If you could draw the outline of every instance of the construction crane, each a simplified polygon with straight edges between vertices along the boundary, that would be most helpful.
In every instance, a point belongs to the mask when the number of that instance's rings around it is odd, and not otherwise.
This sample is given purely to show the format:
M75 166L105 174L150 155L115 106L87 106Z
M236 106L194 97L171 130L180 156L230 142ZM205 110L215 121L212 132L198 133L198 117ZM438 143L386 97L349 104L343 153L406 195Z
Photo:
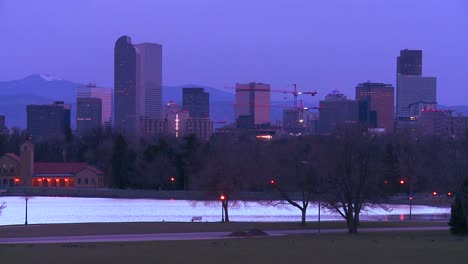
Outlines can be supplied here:
M317 91L298 91L297 88L297 84L293 84L294 88L294 90L290 90L274 89L270 89L270 92L274 92L292 94L294 97L294 108L295 108L299 107L297 105L298 98L297 100L298 95L308 95L315 96L317 93ZM226 89L236 89L236 87L228 86L223 87ZM264 91L263 89L259 89L259 91ZM258 90L256 89L252 89L253 91Z

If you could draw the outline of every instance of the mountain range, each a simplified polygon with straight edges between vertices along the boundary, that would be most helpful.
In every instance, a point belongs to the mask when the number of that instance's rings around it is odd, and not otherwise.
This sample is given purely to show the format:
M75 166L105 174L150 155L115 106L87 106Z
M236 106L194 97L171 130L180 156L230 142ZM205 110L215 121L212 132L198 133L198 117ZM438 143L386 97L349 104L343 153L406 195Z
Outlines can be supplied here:
M50 75L42 74L34 74L18 80L0 82L0 114L5 114L7 126L25 128L26 126L26 105L31 104L49 104L55 101L64 101L72 106L72 125L74 128L74 119L76 108L76 88L86 86L76 82L65 80ZM210 115L213 120L218 121L226 121L226 123L230 123L234 121L234 102L235 96L233 92L226 90L222 90L207 86L189 84L191 85L173 86L163 86L163 103L170 101L174 101L181 104L183 87L203 87L210 95ZM280 95L271 96L278 101L272 101L271 114L272 123L282 119L282 110L284 105L292 105L291 101L280 100ZM460 114L468 115L468 106L438 106L442 109L450 109Z

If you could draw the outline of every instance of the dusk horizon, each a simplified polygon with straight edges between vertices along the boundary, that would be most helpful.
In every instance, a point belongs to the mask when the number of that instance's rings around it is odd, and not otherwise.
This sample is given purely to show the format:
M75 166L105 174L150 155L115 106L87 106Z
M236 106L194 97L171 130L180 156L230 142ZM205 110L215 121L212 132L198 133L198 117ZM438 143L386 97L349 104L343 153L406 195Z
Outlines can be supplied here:
M339 90L352 99L356 85L368 81L396 85L396 58L401 49L419 49L423 51L423 76L437 76L438 103L445 105L466 105L466 99L460 95L466 86L464 76L468 70L468 54L465 48L468 44L468 37L460 31L468 25L468 4L462 0L413 2L403 1L382 2L366 1L330 1L318 4L305 1L294 1L288 4L277 1L237 1L220 4L216 1L190 1L162 2L136 1L136 3L107 1L63 4L59 1L17 2L2 0L0 4L0 28L3 33L3 48L0 53L3 62L0 66L0 81L19 79L34 73L48 74L79 83L93 82L100 86L113 87L113 47L118 37L127 35L136 43L151 42L163 45L163 86L175 86L189 84L204 85L222 90L224 86L232 86L238 83L259 82L270 83L273 89L291 88L293 83L297 83L299 90L316 90L321 98L333 90Z

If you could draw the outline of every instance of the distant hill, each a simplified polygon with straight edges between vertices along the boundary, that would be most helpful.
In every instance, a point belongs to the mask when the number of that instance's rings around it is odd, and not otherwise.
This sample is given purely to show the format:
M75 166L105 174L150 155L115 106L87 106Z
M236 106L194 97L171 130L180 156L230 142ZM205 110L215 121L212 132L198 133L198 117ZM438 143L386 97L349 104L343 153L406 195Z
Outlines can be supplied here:
M72 126L74 127L74 121L76 101L76 89L85 85L75 82L61 79L53 76L42 74L34 74L18 80L0 82L0 114L6 114L7 126L11 127L15 126L25 128L26 126L26 105L31 104L48 104L54 101L64 101L72 106ZM218 121L234 122L234 106L235 96L233 91L229 90L222 90L206 86L189 84L190 85L172 86L163 86L163 104L171 100L181 104L182 102L182 87L203 87L210 95L210 115L213 120ZM282 119L283 106L287 105L292 106L291 96L288 96L281 93L273 93L272 98L271 119L272 123ZM468 116L468 106L446 106L440 105L439 108L456 110L455 115L460 114ZM306 106L315 106L310 97L302 97L307 101ZM218 123L216 127L223 125ZM316 101L320 98L313 98Z
M84 86L83 84L65 80L53 76L42 74L34 74L18 80L0 82L0 114L6 115L7 126L11 127L15 126L25 128L26 126L26 105L31 104L48 104L54 101L63 101L72 105L72 126L74 126L74 122L76 99L76 88ZM163 86L163 104L171 100L181 104L182 102L182 87L203 87L210 95L210 114L214 120L226 120L232 122L234 113L233 112L234 93L200 85L185 85L181 86Z

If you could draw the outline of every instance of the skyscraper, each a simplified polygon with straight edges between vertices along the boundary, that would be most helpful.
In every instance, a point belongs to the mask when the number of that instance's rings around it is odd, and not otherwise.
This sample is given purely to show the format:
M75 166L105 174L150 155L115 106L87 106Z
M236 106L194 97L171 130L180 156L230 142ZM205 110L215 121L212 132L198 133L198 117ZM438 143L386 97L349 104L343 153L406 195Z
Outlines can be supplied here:
M411 116L411 109L414 104L436 104L436 77L422 77L422 50L409 50L405 49L400 51L400 56L397 57L397 80L396 113L398 121L407 121Z
M139 134L140 121L140 117L143 116L154 118L162 118L162 45L151 43L133 44L128 36L122 36L117 41L115 45L114 76L114 123L116 130L126 135L135 136Z
M134 45L136 51L137 61L137 106L139 115L154 118L162 118L162 46L154 43L143 43Z
M102 100L98 98L77 98L77 118L76 116L77 132L78 134L83 136L89 133L97 132L101 130L102 126Z
M437 101L436 98L436 91L437 81L436 77L425 77L413 75L398 75L397 80L397 114L398 118L403 118L403 119L411 117L411 109L413 105L418 104L426 104L435 105Z
M38 141L52 137L59 136L63 136L70 128L70 106L65 104L61 101L57 101L50 105L27 105L27 131L34 141Z
M0 115L0 135L3 134L8 134L9 132L8 128L6 126L5 121L5 117L4 115Z
M345 95L337 91L333 91L333 92L327 95L323 101L320 101L320 114L318 124L318 133L325 134L329 133L338 126L340 126L349 123L357 123L359 119L358 110L358 102L354 100L347 99Z
M189 116L195 118L204 118L209 117L209 95L206 91L205 93L203 88L183 88L182 102L182 106L183 110L187 110L189 112Z
M252 82L248 84L236 84L236 95L235 116L238 128L248 128L267 125L270 125L270 85L261 83Z
M411 50L405 49L400 51L400 56L397 57L397 74L402 75L422 75L422 50Z
M360 108L360 121L368 124L374 128L384 128L388 132L392 133L394 129L394 87L390 84L366 82L359 84L356 88L356 98L359 102Z
M116 41L114 52L114 126L116 131L123 134L131 136L136 136L138 133L139 118L137 116L137 98L136 94L137 76L137 69L136 52L130 38L131 37L123 36Z
M101 119L103 128L112 128L112 114L113 96L111 88L106 88L98 87L94 84L90 84L85 87L81 87L77 88L77 98L96 98L101 99L102 107L101 112L102 114Z

